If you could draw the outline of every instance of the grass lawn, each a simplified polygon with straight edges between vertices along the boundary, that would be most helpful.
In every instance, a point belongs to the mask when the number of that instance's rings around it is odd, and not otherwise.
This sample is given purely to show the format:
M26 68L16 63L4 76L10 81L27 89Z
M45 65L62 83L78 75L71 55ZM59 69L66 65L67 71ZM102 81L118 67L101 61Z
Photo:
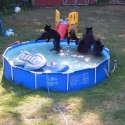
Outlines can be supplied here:
M0 34L0 125L65 125L65 122L62 116L57 110L54 106L53 101L61 110L66 119L67 119L68 125L125 125L125 6L82 6L78 7L68 6L66 7L38 8L39 9L24 10L18 14L14 14L6 16L2 16L3 25L5 29L12 28L17 35L9 37L5 37ZM5 50L9 45L17 40L23 41L32 40L38 38L41 34L41 32L46 24L50 24L54 27L54 15L57 8L61 13L61 18L66 19L69 13L75 11L79 12L79 29L78 27L79 37L85 31L85 27L93 26L94 35L101 40L105 47L109 48L111 52L111 70L112 68L112 61L117 58L118 62L118 67L111 77L107 79L101 84L89 89L67 93L51 92L52 99L48 97L47 90L31 90L21 86L15 85L12 81L8 81L4 79L3 74L2 59L2 55Z

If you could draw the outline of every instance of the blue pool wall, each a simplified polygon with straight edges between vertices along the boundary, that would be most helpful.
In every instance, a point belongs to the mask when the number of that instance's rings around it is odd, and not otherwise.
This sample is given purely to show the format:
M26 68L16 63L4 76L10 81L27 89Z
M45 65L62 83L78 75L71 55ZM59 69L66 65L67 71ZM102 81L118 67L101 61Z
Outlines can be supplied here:
M69 73L65 72L59 73L46 73L30 71L24 69L20 67L14 66L8 61L6 57L6 53L8 53L10 49L14 49L14 48L22 45L26 43L21 43L23 44L20 44L7 48L3 55L3 63L4 77L8 80L12 80L15 84L19 84L28 88L33 89L41 89L43 88L48 89L48 88L53 91L67 92L70 91L80 90L94 86L97 84L103 83L103 82L107 77L105 70L109 71L110 67L110 53L108 49L106 48L103 49L103 53L105 54L107 58L101 62L100 63L99 65L93 68L90 68L77 71ZM25 44L30 44L34 43L33 40L32 42L27 43Z

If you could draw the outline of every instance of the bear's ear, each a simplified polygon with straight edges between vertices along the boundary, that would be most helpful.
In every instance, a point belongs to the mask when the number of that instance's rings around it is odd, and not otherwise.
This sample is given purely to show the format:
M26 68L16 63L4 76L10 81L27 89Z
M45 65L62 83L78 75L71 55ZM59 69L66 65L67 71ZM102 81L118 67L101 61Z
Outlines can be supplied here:
M50 29L51 25L48 25L46 24L45 28Z
M51 27L51 25L47 25L46 23L46 27Z
M92 30L93 28L91 25L90 29Z
M99 38L96 40L100 41Z

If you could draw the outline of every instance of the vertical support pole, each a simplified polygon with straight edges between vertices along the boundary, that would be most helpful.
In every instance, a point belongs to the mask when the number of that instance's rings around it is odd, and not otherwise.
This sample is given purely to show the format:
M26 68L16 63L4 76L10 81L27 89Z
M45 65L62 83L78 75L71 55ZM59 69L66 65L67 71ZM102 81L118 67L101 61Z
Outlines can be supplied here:
M96 80L97 75L96 71L96 67L95 70L95 85L97 81Z
M67 75L67 92L69 89L69 72Z
M37 89L37 74L35 72L35 89Z
M13 81L13 67L11 65L11 77Z

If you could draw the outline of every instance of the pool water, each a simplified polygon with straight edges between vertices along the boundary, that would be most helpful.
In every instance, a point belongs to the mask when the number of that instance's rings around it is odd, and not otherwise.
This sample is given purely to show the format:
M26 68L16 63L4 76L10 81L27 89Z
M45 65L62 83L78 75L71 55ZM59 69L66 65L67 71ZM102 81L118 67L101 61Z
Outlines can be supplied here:
M68 65L69 67L69 68L68 72L72 72L84 69L92 68L95 67L101 63L99 62L101 62L106 59L106 57L102 52L102 56L99 57L95 56L90 52L87 54L81 54L77 52L77 47L75 43L70 43L70 45L67 44L67 42L61 42L60 45L62 49L60 53L58 53L54 51L50 51L53 47L53 43L51 42L48 43L44 42L37 42L34 44L25 44L21 46L16 47L13 49L9 50L8 54L7 52L6 54L6 58L11 62L12 62L14 58L18 57L19 54L24 51L27 51L34 55L34 54L39 53L40 53L45 56L46 60L47 58L47 64L45 65L50 65L53 63L51 62L56 62L57 66Z

